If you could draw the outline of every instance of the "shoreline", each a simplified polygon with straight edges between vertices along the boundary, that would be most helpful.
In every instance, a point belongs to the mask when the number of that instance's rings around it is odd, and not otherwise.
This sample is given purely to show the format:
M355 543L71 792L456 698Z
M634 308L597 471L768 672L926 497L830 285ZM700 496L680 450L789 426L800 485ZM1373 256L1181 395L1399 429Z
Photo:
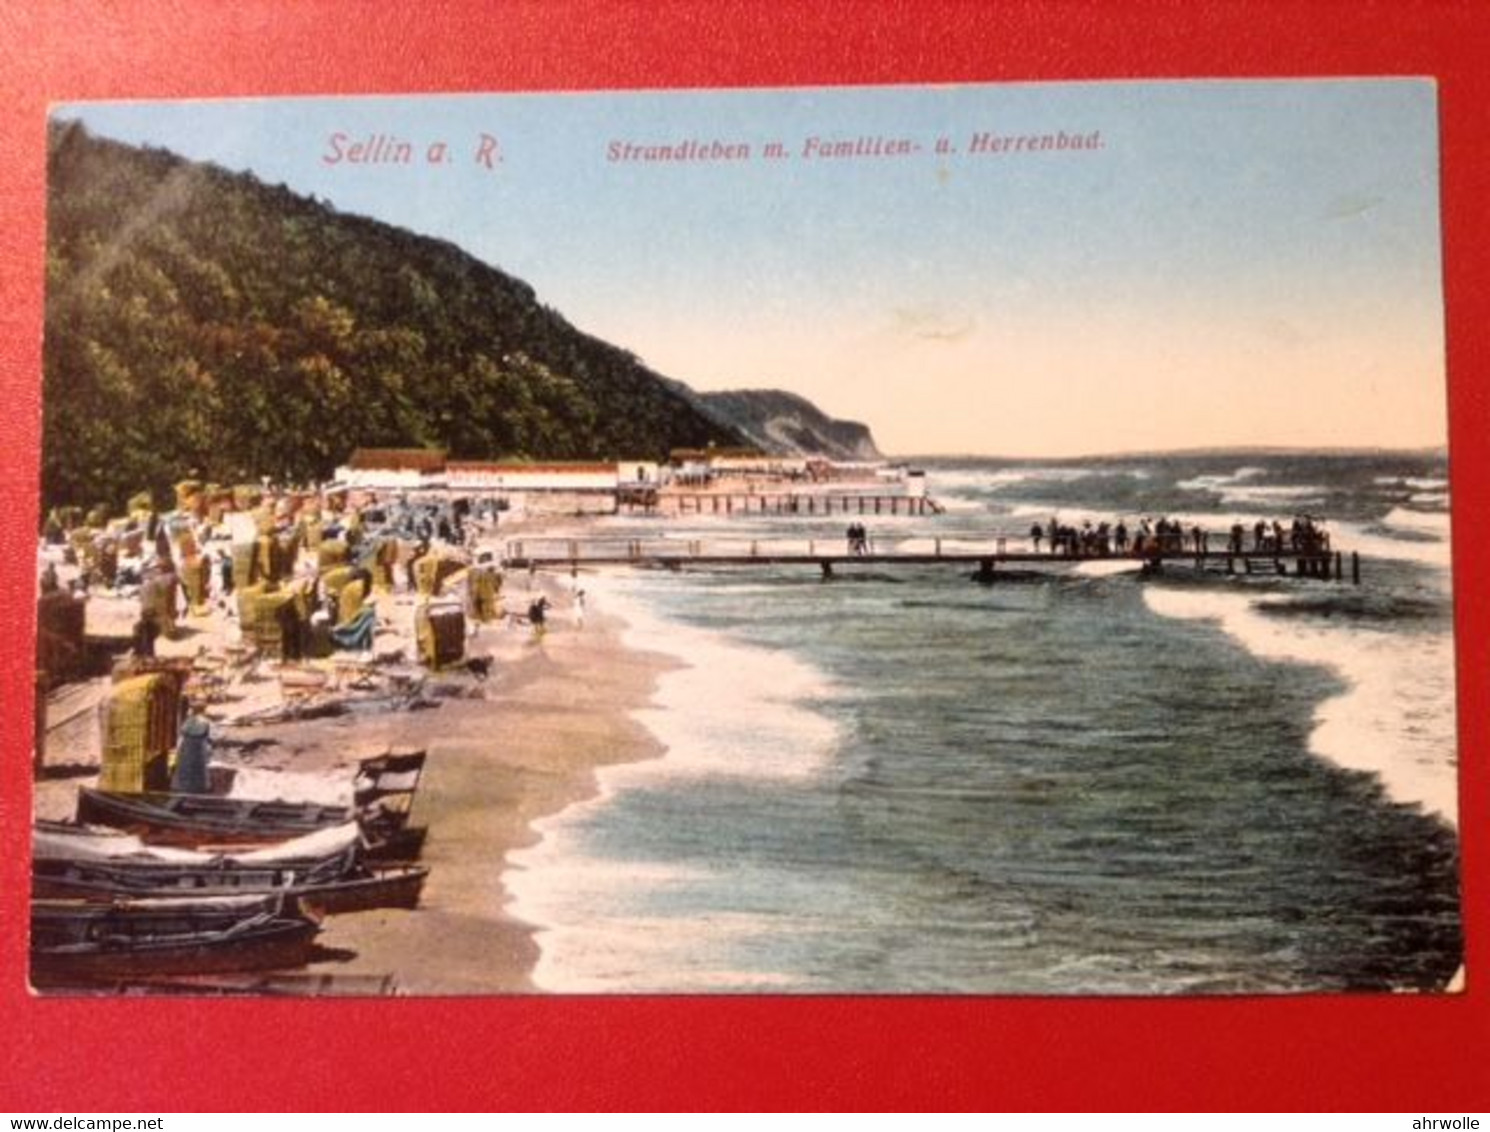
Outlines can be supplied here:
M356 958L323 967L330 973L394 975L402 993L418 995L542 993L533 980L540 953L537 935L543 926L521 920L512 912L510 853L541 840L534 823L599 794L597 768L662 756L664 749L631 714L648 704L667 659L626 649L620 641L622 622L607 612L587 619L583 629L562 621L538 644L530 644L526 634L503 629L484 635L506 637L492 649L498 661L480 699L447 698L432 712L398 713L356 722L357 739L371 750L383 744L427 747L429 755L413 818L431 829L422 860L432 870L418 910L378 910L328 920L320 940L326 948L355 950Z

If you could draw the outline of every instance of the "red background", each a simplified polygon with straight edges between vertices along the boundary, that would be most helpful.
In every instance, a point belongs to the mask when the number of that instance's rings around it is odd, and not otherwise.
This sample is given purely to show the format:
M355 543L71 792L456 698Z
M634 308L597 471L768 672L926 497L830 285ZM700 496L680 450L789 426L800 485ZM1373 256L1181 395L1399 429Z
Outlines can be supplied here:
M1462 821L1469 967L1483 976L1490 962L1490 844L1487 840L1486 581L1476 570L1490 555L1490 528L1477 509L1486 496L1486 376L1490 321L1490 4L1406 2L1100 3L531 3L189 2L33 3L0 5L0 279L0 402L7 406L0 438L0 622L9 629L0 669L0 1109L49 1112L277 1109L702 1108L1355 1109L1448 1112L1490 1108L1490 975L1459 996L1210 1001L942 999L545 998L421 1001L34 1001L25 991L25 910L42 279L45 116L49 102L72 99L1034 80L1408 74L1437 77L1441 103L1462 756Z

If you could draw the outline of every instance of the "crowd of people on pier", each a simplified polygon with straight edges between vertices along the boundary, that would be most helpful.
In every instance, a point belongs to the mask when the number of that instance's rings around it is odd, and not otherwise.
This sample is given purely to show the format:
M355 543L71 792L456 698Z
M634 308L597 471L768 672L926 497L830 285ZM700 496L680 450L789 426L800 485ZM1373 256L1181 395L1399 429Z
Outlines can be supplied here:
M1196 523L1188 527L1184 523L1164 517L1153 520L1144 516L1132 530L1121 519L1114 523L1085 521L1079 526L1063 523L1054 515L1047 525L1036 521L1028 532L1034 552L1066 557L1149 556L1164 554L1204 554L1212 552L1212 532ZM1286 528L1281 521L1258 519L1250 530L1239 521L1231 526L1223 551L1230 554L1329 553L1330 535L1321 522L1308 515L1297 515Z

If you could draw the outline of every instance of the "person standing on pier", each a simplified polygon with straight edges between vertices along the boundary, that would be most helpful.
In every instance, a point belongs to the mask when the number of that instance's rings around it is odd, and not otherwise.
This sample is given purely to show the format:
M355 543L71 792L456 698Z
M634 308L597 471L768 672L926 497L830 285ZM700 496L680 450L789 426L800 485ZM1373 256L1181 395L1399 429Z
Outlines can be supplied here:
M1043 529L1039 522L1035 522L1030 529L1030 536L1032 541L1033 553L1038 554L1040 551L1040 545L1043 535Z

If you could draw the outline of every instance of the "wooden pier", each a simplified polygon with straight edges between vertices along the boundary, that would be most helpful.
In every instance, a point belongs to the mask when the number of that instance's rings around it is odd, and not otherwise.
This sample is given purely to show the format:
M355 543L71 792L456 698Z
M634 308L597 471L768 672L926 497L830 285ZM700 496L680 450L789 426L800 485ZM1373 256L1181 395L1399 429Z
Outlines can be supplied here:
M642 497L623 495L617 508L624 511L642 510L667 515L762 516L921 516L942 514L943 507L930 497L891 493L843 491L797 491L689 490L672 488Z
M1078 554L1015 549L1029 540L998 536L984 542L960 538L902 536L875 539L861 549L851 549L845 539L688 539L661 537L635 538L545 538L514 540L504 544L503 563L509 569L569 568L616 565L669 568L702 567L812 566L827 578L843 567L948 565L973 567L976 579L993 580L1000 568L1040 569L1067 568L1095 562L1123 564L1154 574L1173 564L1216 573L1343 581L1348 574L1353 583L1360 584L1360 556L1327 549L1188 550L1181 547L1146 547L1142 553Z

